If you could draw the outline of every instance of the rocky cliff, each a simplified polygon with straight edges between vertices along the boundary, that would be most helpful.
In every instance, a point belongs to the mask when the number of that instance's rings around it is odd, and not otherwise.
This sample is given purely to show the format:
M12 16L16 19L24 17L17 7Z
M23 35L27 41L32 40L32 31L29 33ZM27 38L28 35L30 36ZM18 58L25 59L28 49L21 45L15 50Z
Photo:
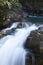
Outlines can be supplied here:
M19 1L22 5L24 10L26 10L29 14L34 15L43 15L43 0L19 0Z

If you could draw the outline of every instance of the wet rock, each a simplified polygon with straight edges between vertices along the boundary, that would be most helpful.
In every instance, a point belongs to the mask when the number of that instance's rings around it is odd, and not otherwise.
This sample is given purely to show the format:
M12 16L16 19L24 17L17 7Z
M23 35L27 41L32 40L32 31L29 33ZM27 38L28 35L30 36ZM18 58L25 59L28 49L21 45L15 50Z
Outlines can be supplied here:
M43 31L39 30L41 31L38 30L33 31L31 32L29 37L27 39L25 46L26 49L29 50L34 54L35 54L35 59L36 65L43 65ZM39 61L40 61L40 62L39 63Z
M1 38L7 35L13 35L13 34L16 29L17 28L11 28L13 29L5 30L5 29L0 31L0 38Z
M17 28L22 28L26 27L26 26L25 22L19 22L19 25L18 23Z
M27 47L28 48L29 48L33 51L38 50L38 47L40 49L42 45L43 48L43 31L39 30L41 31L37 30L36 30L31 32L29 37L27 39L27 43L26 41L27 45L26 43Z
M16 27L9 28L11 27L7 28L6 28L0 31L0 38L1 38L7 35L12 35L13 34L15 30L19 28L19 29L25 27L26 27L26 26L25 22L20 22L16 25L18 26Z
M38 50L39 50L40 43L39 36L36 31L32 31L30 35L27 39L27 43L26 41L27 45L26 43L27 48L31 49L32 52L36 53L37 51Z

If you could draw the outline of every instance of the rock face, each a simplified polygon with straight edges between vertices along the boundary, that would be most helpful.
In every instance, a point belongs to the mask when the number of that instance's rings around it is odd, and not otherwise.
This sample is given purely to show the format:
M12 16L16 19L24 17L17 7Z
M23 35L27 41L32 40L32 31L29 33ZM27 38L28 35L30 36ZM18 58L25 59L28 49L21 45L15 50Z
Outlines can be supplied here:
M35 54L35 58L36 62L35 60L36 64L37 65L43 65L43 31L40 29L39 29L35 31L32 31L30 35L27 39L25 47L28 51L29 48L33 54L34 53ZM39 63L39 61L40 61L40 62Z
M19 2L23 5L23 9L27 11L28 11L29 14L34 15L43 15L43 1L41 0L19 0Z

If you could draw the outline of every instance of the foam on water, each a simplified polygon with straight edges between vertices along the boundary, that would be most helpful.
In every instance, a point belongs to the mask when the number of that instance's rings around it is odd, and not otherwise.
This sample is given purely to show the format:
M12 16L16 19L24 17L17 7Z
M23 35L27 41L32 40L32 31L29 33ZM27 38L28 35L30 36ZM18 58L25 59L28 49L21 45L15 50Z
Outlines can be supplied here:
M35 24L31 26L27 26L27 25L26 23L26 27L20 29L16 29L17 33L16 31L15 35L9 35L3 38L4 39L0 40L5 42L0 42L4 44L3 45L0 49L0 65L25 65L25 57L27 52L26 51L23 47L24 44L27 38L30 34L31 31L38 29L38 26L37 28ZM11 28L14 26L15 26L17 25L13 25ZM5 39L6 41L4 41Z
M12 24L10 28L6 28L5 30L9 30L13 28L16 28L19 23L20 22L16 22Z

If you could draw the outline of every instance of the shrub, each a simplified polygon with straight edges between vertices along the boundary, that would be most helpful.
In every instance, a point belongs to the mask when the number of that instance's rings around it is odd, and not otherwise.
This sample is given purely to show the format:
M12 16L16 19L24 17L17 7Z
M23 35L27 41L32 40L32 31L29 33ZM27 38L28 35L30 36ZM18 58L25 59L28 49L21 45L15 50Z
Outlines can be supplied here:
M0 26L3 26L3 22L6 20L5 16L9 9L11 9L14 4L17 6L19 5L19 1L17 0L0 0Z
M7 4L8 8L11 8L13 4L16 4L17 7L19 5L19 1L17 0L0 0L0 6L6 6Z

